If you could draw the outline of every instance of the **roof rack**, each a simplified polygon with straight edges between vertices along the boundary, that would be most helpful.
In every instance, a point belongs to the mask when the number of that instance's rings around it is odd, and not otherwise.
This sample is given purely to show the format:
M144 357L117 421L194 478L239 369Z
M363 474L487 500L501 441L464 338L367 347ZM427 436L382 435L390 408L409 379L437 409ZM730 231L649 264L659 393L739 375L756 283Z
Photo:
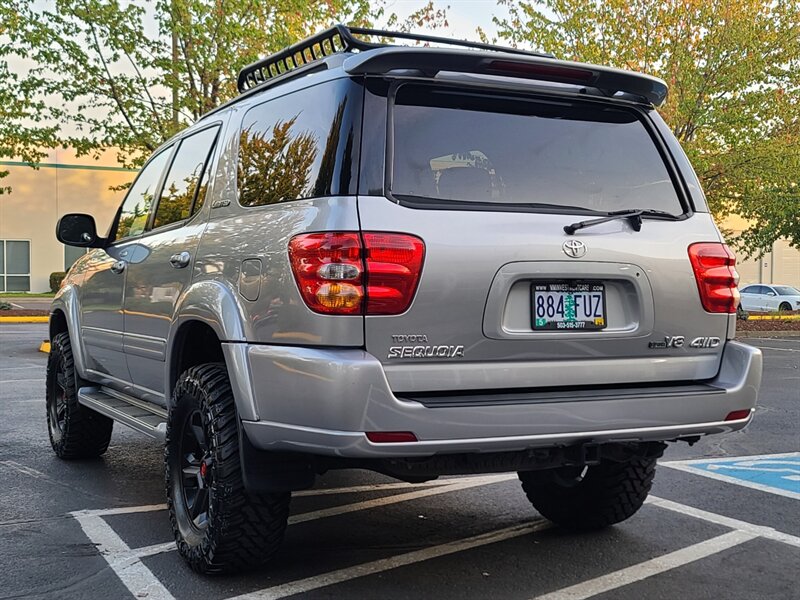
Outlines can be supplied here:
M653 76L613 68L554 59L552 55L474 42L410 33L337 25L243 68L238 75L238 90L243 93L269 82L316 68L327 68L327 59L335 55L345 55L344 70L351 75L385 74L397 69L416 70L430 77L444 71L493 75L557 82L596 88L602 95L645 102L658 107L665 101L668 90L665 82ZM449 48L427 48L383 43L386 38L408 39L421 42L496 52L498 56ZM378 37L383 39L379 42L370 42L356 36Z
M386 47L390 44L362 40L354 36L363 36L414 40L418 42L433 43L452 46L547 58L554 58L551 54L533 52L483 43L418 34L357 27L349 27L338 24L243 68L238 75L237 86L240 93L247 91L263 83L334 54Z

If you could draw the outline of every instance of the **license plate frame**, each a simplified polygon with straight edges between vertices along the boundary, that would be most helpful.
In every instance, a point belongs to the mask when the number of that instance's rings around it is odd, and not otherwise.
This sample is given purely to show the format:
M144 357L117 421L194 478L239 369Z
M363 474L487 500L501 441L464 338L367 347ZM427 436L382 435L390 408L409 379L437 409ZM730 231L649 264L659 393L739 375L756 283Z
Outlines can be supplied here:
M531 303L530 307L531 327L534 332L563 332L600 331L606 328L608 323L606 296L606 287L604 282L593 280L537 280L531 282L530 293ZM552 317L545 313L543 317L537 317L537 295L545 300L551 293L562 299L561 314L569 315L569 310L574 310L575 318L558 318L557 313ZM590 317L580 318L580 302L575 302L575 294L600 294L600 306L595 305L593 300L592 313ZM571 303L571 309L565 308L563 304ZM554 308L558 308L558 301L554 300ZM565 299L571 294L571 302ZM599 308L600 316L596 316ZM547 310L546 299L544 308Z

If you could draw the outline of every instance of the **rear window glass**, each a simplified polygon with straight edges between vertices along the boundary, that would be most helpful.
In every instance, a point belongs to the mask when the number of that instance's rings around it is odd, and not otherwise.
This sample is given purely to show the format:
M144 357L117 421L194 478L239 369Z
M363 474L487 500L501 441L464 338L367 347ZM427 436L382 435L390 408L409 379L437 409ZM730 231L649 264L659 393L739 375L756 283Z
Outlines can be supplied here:
M240 135L237 177L240 204L250 207L268 205L299 199L345 194L351 191L350 185L353 167L357 164L354 146L358 133L355 129L358 110L348 84L335 81L321 84L276 98L250 109L245 115Z
M550 101L492 95L429 87L406 85L397 90L392 116L393 136L391 191L395 196L447 201L516 205L545 204L602 212L636 208L662 210L676 215L684 212L669 173L651 136L634 111L580 102Z

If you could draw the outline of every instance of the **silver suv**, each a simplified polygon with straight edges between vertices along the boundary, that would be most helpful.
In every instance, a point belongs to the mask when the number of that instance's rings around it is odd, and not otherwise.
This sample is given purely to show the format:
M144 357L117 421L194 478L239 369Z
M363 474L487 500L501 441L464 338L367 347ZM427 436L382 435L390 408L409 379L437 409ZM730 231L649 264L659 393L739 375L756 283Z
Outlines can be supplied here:
M48 425L53 449L65 460L103 454L115 420L164 442L169 513L180 553L197 572L225 572L261 564L276 553L288 521L290 492L312 486L318 473L341 468L366 468L413 483L453 474L517 471L533 508L562 526L580 530L602 527L629 518L644 502L665 443L738 430L751 421L761 376L760 351L733 341L738 297L735 258L723 243L686 156L655 109L667 97L665 82L649 76L488 45L337 26L243 69L237 98L209 113L156 151L137 177L104 238L89 215L65 214L58 226L59 241L94 249L73 266L52 306L47 384ZM376 34L439 43L437 47L383 45L365 41Z

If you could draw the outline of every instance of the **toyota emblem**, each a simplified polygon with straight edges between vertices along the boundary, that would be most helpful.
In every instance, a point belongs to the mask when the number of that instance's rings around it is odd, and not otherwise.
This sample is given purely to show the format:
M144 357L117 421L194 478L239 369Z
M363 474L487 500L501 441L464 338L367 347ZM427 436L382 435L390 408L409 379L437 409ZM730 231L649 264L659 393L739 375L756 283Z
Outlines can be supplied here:
M575 239L571 239L564 242L562 246L564 253L568 256L572 258L579 258L585 255L587 250L586 245L582 241Z

